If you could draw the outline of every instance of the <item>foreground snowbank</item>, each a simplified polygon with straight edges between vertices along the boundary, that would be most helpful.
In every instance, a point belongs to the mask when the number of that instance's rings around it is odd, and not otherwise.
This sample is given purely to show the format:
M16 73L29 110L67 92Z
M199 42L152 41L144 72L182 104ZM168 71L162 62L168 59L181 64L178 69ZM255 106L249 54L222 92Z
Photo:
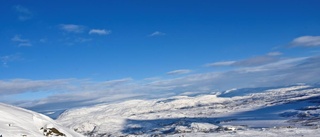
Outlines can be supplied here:
M75 137L79 137L84 136L80 134L61 126L54 121L48 117L41 114L24 109L4 104L0 103L0 135L2 135L2 137L31 137L52 136L60 136Z

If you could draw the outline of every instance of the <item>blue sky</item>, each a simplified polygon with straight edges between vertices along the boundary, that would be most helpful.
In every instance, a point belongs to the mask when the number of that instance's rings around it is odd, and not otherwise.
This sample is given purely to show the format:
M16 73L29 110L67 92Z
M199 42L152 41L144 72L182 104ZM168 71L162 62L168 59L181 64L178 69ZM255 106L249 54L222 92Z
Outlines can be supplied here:
M35 1L5 0L0 3L0 86L1 102L40 109L56 109L130 99L163 97L193 92L208 93L234 88L284 85L298 83L317 83L320 79L314 76L319 76L320 32L320 2L316 0L270 0L266 1L248 0L139 0L98 0L94 1L76 0Z

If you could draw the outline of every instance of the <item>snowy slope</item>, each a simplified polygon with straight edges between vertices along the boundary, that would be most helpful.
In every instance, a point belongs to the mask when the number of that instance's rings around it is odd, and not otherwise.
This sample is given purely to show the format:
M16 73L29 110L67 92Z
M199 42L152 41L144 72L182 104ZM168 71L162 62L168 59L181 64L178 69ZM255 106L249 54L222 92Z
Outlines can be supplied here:
M58 136L77 137L81 137L82 135L61 126L54 121L48 117L41 114L24 109L4 104L0 103L0 135L2 135L2 137L32 137L53 136Z
M178 96L169 98L152 100L133 100L115 104L108 104L70 110L63 113L56 121L68 127L88 136L123 136L127 135L144 136L158 135L175 136L255 136L263 135L270 136L315 136L320 134L319 126L320 124L320 88L314 87L307 85L297 85L287 87L268 89L264 89L258 92L248 92L245 94L229 96L231 92L237 92L235 88L219 95L203 95L194 97L182 96ZM228 97L223 96L228 93Z

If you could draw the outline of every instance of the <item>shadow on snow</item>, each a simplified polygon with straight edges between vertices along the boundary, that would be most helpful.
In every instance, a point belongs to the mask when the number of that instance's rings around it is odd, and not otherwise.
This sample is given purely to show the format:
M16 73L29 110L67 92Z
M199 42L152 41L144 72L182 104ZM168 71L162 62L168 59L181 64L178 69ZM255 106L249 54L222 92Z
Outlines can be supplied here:
M290 110L297 110L307 106L313 105L317 104L318 106L320 102L320 96L310 98L273 106L268 106L254 110L241 112L237 113L233 113L227 116L219 117L189 117L175 118L157 119L143 120L127 119L123 130L121 131L125 134L142 134L146 133L155 134L171 134L176 132L175 128L178 126L190 127L192 123L206 123L221 126L231 121L237 121L238 125L242 125L247 126L253 128L261 128L254 125L248 125L248 121L255 121L251 123L254 123L261 121L278 120L286 120L286 117L282 117L278 114ZM272 124L267 127L277 126ZM283 123L284 124L290 124L288 123Z

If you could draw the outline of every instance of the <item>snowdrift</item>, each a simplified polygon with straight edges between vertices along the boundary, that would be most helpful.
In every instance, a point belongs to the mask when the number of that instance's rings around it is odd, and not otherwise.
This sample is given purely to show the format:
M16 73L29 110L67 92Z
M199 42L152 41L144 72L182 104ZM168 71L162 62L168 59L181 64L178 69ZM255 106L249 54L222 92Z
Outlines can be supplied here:
M0 135L2 135L2 137L43 137L48 136L52 137L57 136L63 137L61 136L72 137L80 137L84 136L60 125L55 122L55 121L44 115L21 108L0 103Z

